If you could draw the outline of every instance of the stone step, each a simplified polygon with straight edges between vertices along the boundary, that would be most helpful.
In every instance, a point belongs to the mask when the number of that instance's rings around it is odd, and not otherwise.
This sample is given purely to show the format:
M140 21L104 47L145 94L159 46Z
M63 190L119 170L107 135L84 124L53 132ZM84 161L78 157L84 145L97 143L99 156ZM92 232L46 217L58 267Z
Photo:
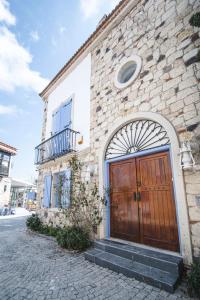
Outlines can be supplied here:
M138 246L129 245L109 240L96 240L94 243L94 247L102 250L106 252L111 253L124 258L147 265L147 266L154 267L158 269L176 274L177 276L181 276L183 271L183 261L181 257L168 254L154 250L149 249Z
M116 272L121 273L128 277L134 278L138 280L167 291L172 293L174 291L179 280L179 276L174 273L163 271L160 269L131 260L105 251L97 248L93 248L85 252L85 259L98 265L103 267L108 268Z

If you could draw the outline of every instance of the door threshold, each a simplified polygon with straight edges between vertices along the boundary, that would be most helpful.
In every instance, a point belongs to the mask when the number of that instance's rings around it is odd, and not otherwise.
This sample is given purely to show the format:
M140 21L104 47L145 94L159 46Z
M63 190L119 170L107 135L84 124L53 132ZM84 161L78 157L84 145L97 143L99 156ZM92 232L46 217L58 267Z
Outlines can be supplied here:
M121 243L132 246L141 247L141 248L150 250L159 252L160 253L168 254L173 256L182 257L180 253L173 251L165 250L160 248L156 248L151 246L146 245L133 242L129 241L116 238L110 237L111 238L106 238L106 240L109 240Z

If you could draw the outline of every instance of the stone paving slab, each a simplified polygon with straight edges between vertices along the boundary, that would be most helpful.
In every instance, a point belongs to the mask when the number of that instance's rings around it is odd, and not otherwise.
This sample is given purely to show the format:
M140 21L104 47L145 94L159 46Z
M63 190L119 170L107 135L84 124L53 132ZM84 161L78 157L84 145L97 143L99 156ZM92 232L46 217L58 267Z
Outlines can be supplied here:
M64 300L81 299L85 300L92 299L105 299L114 300L121 299L125 300L132 299L138 300L147 299L151 300L155 299L159 300L166 299L170 300L181 299L190 299L185 293L185 286L181 285L173 295L159 289L126 277L121 274L117 274L107 269L102 268L85 260L82 254L74 254L62 249L58 247L55 241L27 231L25 225L25 220L21 219L17 221L10 220L4 221L0 221L0 300Z

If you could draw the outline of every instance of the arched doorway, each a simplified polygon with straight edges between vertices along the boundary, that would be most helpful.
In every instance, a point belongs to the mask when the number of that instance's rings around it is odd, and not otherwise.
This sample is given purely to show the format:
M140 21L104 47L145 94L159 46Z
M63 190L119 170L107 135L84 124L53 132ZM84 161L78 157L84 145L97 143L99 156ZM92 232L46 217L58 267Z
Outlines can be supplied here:
M118 231L118 236L124 239L131 240L160 248L178 251L180 243L180 252L184 259L185 263L191 263L192 259L192 254L190 237L188 216L185 195L182 171L179 166L179 145L176 133L171 123L159 114L147 112L135 113L125 118L119 119L110 131L100 151L100 188L103 192L103 186L110 187L110 180L115 189L111 194L108 200L108 205L106 211L103 236L110 237ZM116 189L117 185L123 189L126 187L126 202L133 203L127 208L127 203L117 211L114 207L120 204L120 193L123 194L121 189ZM154 178L159 177L161 173L164 175L165 181L155 183ZM123 219L123 229L121 229L118 220ZM142 179L140 188L138 188L137 178ZM147 227L152 234L153 227L155 231L151 237L147 232ZM144 180L151 182L148 186L144 184ZM156 199L156 201L150 203L148 199ZM170 240L174 246L170 248ZM164 233L165 239L160 238ZM116 177L119 173L122 172L120 176ZM161 204L166 202L166 206ZM109 206L113 204L113 209ZM125 235L121 235L124 230ZM133 219L132 224L129 220ZM125 179L131 182L125 182ZM149 179L150 172L152 174ZM167 239L167 243L163 242ZM118 192L118 199L116 196Z

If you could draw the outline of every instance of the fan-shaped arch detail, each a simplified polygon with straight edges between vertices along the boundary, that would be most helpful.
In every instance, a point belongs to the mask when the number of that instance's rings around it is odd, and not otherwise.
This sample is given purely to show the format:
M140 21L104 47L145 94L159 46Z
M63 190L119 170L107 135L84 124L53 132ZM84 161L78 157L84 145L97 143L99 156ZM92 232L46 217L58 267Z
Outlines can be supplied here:
M160 124L154 121L150 120L136 120L138 121L133 121L127 124L121 128L114 134L107 147L105 157L107 159L115 158L116 157L125 155L153 148L170 144L170 140L166 131Z

